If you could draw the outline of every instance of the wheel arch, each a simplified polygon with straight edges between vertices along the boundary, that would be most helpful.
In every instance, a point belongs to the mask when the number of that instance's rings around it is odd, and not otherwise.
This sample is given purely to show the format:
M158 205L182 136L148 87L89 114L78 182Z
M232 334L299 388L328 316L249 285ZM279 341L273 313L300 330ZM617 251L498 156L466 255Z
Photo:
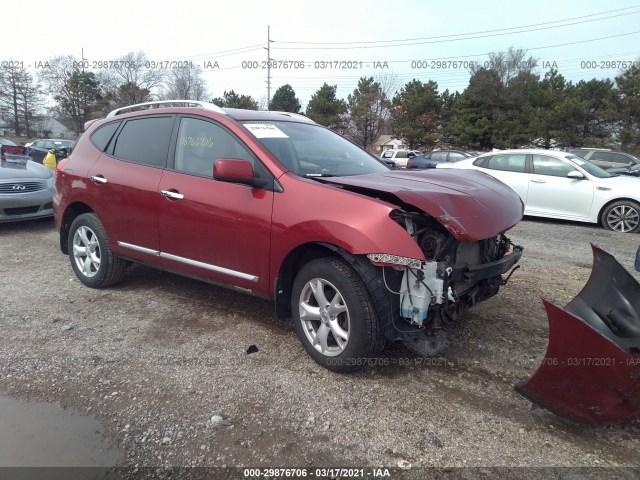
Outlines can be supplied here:
M320 258L334 256L341 257L348 261L353 261L346 257L354 257L340 247L332 244L321 242L314 242L300 245L291 251L285 258L281 265L274 283L274 295L277 317L282 320L291 318L291 311L290 304L292 287L296 274L302 266L309 262Z
M304 264L319 258L335 256L344 259L361 278L372 300L380 319L380 325L385 338L392 339L394 335L393 321L394 313L398 311L399 305L398 297L390 292L384 284L385 280L380 273L380 269L372 264L362 255L355 255L336 245L322 242L302 244L290 252L282 263L274 284L274 295L277 317L282 320L290 319L292 315L291 308L291 292L296 274ZM393 275L387 280L396 287L395 283L400 277L394 280Z
M70 227L75 219L80 215L86 213L94 213L93 209L83 202L75 202L69 205L68 205L64 212L60 226L60 247L62 252L66 255L68 254L68 239Z
M601 223L603 215L606 209L612 204L617 202L624 201L630 202L640 207L640 201L627 197L619 197L610 200L605 203L600 209L598 213L597 222Z

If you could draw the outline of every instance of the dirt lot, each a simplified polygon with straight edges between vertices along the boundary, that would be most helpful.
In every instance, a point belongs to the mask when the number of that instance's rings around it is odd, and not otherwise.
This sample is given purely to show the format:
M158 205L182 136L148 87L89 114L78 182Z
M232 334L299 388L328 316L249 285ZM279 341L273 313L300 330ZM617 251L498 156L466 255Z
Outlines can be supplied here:
M525 248L522 265L499 295L476 307L453 332L452 346L433 362L423 362L400 346L389 346L384 355L391 363L350 375L338 375L322 369L306 355L290 324L278 321L269 302L136 265L121 284L101 291L82 287L60 249L52 220L0 225L0 395L56 403L78 414L95 416L103 425L107 436L124 452L123 465L143 467L198 466L304 467L341 466L407 468L401 472L419 472L422 467L483 467L475 472L480 476L491 467L557 467L552 476L562 476L563 467L598 467L577 471L587 475L605 475L632 476L640 464L640 421L622 426L594 427L576 426L532 405L513 391L513 385L534 372L546 349L547 327L541 296L563 306L575 296L587 280L591 266L590 241L601 245L631 271L640 235L614 234L594 226L526 219L509 236ZM259 350L253 354L245 353L252 344Z

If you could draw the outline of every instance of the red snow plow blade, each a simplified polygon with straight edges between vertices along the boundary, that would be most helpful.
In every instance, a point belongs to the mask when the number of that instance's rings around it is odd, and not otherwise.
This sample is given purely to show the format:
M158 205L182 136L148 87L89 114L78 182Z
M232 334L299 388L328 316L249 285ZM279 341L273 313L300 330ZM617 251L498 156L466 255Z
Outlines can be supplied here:
M593 244L594 262L590 278L584 288L564 309L543 300L549 321L549 341L546 354L541 366L528 380L517 385L515 390L531 401L562 417L584 424L607 424L624 422L640 416L640 284L618 263L614 257Z

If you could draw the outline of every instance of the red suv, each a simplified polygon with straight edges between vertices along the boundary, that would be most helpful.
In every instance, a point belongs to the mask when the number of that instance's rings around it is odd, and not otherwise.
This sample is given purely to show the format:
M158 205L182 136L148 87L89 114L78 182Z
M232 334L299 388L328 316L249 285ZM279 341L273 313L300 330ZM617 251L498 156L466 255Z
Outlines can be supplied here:
M62 252L68 254L75 274L87 287L102 288L120 280L129 262L141 263L274 300L278 318L293 318L295 329L308 353L323 366L336 371L354 370L379 355L386 341L400 341L419 354L434 355L447 346L446 328L466 309L495 294L504 282L502 276L518 262L522 251L503 234L522 218L523 206L519 196L506 185L481 172L461 170L395 171L346 139L298 114L227 109L189 100L145 103L112 111L105 119L90 122L70 157L60 162L56 174L53 209Z

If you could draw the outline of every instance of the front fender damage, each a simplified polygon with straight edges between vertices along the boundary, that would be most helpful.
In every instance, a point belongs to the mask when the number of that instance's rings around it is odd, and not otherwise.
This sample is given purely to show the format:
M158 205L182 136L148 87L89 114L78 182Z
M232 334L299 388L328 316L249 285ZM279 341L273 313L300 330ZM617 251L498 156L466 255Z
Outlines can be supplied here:
M549 322L549 341L545 357L540 367L529 379L516 386L516 391L531 401L562 417L584 424L607 424L625 422L640 416L640 284L617 261L614 257L593 244L594 261L590 278L584 288L564 309L543 299Z

